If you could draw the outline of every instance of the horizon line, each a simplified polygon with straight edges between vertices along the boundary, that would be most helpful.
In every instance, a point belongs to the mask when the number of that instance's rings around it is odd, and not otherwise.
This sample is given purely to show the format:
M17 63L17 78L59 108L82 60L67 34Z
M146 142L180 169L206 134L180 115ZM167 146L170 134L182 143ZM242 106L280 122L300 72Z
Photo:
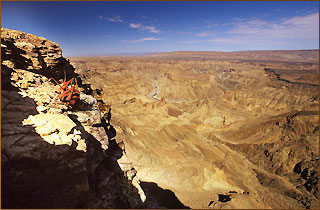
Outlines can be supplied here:
M210 52L229 53L237 52L262 51L319 51L319 49L289 49L291 50L286 49L282 50L276 49L272 50L245 50L227 51L213 51L215 50L209 51L207 51L187 50L167 51L159 52L161 51L151 52L129 52L111 53L103 53L91 54L73 55L63 55L66 57L92 57L111 56L133 56L131 57L138 56L152 54L170 53L181 52Z

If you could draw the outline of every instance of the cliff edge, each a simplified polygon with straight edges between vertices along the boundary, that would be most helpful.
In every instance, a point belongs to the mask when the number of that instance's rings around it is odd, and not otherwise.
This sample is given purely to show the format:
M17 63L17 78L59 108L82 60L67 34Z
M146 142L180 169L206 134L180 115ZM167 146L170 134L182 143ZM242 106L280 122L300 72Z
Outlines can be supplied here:
M138 178L133 175L134 168L125 166L130 164L125 158L124 150L120 148L121 143L116 137L116 132L112 125L104 123L104 114L99 108L99 103L105 103L95 99L90 84L82 84L81 80L68 60L62 56L62 52L58 44L41 37L13 30L1 28L1 35L1 135L1 166L2 208L138 208L145 207L143 203L145 196L140 187ZM53 82L52 77L61 82L66 71L67 79L78 78L80 97L79 107L69 109L58 97L60 87Z

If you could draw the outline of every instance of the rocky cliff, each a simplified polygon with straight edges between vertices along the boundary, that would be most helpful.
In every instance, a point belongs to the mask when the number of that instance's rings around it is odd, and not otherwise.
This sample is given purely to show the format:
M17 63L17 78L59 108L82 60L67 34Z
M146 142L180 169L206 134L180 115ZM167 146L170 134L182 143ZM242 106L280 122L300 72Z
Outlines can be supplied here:
M133 208L148 207L142 202L146 200L144 193L139 184L139 180L135 175L135 170L127 159L121 141L116 136L116 132L112 125L106 121L103 111L98 108L105 102L94 99L95 91L91 89L90 84L84 84L76 73L74 68L67 59L62 56L62 52L58 44L40 37L18 31L1 28L1 166L2 208ZM70 109L58 99L58 95L60 87L53 82L52 77L61 82L66 71L67 79L78 78L80 94L80 101L78 107Z

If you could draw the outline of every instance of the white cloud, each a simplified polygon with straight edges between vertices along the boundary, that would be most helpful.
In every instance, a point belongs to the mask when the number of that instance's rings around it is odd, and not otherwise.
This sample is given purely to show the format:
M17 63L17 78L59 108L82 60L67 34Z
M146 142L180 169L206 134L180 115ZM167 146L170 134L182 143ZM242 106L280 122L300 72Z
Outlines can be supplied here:
M202 33L198 33L194 36L198 37L202 37L213 36L217 34L214 32L200 32Z
M206 37L207 33L203 32L195 35L206 38L201 40L195 40L183 41L186 43L211 43L215 46L226 46L224 47L236 46L245 49L251 48L252 49L267 49L265 48L280 49L309 49L318 48L319 42L319 13L318 12L311 14L283 19L273 22L255 18L245 20L243 19L236 19L231 23L225 24L231 27L228 31L217 33L214 37L210 38Z
M319 12L310 14L283 19L279 19L278 21L270 21L254 18L248 19L246 20L237 18L233 19L233 22L225 24L227 26L231 26L230 30L218 35L211 39L207 39L202 41L215 44L230 45L237 45L246 48L257 48L261 49L268 48L288 48L297 49L295 48L305 49L318 48L319 42ZM198 37L205 37L206 33L198 33ZM188 41L188 43L197 43L197 41Z
M124 22L121 18L121 17L116 15L111 17L107 17L103 15L100 15L99 18L105 20L107 20L111 22Z
M130 23L129 26L131 28L137 29L143 31L148 31L152 33L160 33L160 30L158 30L153 26L145 26L141 24L137 23Z
M319 13L314 13L309 15L301 16L297 16L283 20L277 23L265 21L258 19L254 19L246 21L242 20L239 20L232 24L235 26L229 31L227 33L231 34L244 35L251 35L258 36L261 38L284 39L289 39L287 38L296 39L319 39Z
M151 26L145 26L145 30L147 30L153 33L160 33L160 30L155 29L155 27Z
M161 38L147 37L148 38L144 38L137 40L121 40L121 42L136 43L146 41L150 41L163 40Z
M111 18L107 18L107 20L109 20L111 22L124 22L121 18L120 16L114 16Z
M289 43L289 42L285 40L274 40L266 39L262 40L258 37L249 37L251 38L240 36L236 36L234 37L216 38L205 40L205 42L208 42L216 44L233 45L244 45L245 47L249 47L256 46L262 49L261 45L262 46L263 46L270 45L268 46L277 45L279 46L284 45Z
M143 27L141 26L143 25L139 24L130 23L129 26L131 28L138 28Z

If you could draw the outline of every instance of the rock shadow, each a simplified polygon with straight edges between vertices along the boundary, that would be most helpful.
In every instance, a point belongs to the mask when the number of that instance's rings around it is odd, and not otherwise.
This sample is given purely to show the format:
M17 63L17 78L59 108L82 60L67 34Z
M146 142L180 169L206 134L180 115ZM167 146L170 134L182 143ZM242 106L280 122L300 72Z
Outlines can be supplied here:
M14 68L19 69L28 69L26 68L30 65L32 65L32 61L31 60L26 58L23 56L21 56L26 54L26 52L24 50L20 49L16 46L13 44L15 43L14 39L11 38L8 40L2 38L1 41L1 43L7 46L6 48L2 47L1 48L1 61L8 60L12 61L14 64ZM11 54L6 53L8 50L10 53Z
M41 70L31 69L27 68L34 65L31 59L21 55L27 55L30 53L21 49L15 45L16 40L12 38L5 39L7 38L1 38L1 43L7 47L1 47L1 61L8 60L14 62L14 69L21 69L38 74L45 76L49 79L52 77L59 81L60 79L64 79L64 70L67 74L67 81L74 77L76 77L78 81L78 84L81 88L82 84L82 81L79 74L75 73L75 68L70 64L69 60L63 57L57 57L56 59L57 63L52 66L48 66L44 58L48 57L47 52L42 52L46 50L46 46L41 44L41 46L35 46L32 50L32 57L36 59L41 67ZM20 36L24 36L23 32Z
M226 203L225 202L231 201L231 195L219 194L218 195L218 201Z
M103 151L99 142L90 133L86 132L81 124L77 119L73 118L86 141L87 145L87 152L80 151L76 150L76 141L71 146L65 145L53 145L46 142L41 137L36 131L34 127L29 125L23 125L22 121L30 115L38 114L34 100L28 97L23 97L18 93L20 90L9 83L2 84L2 90L1 95L2 99L1 144L1 200L2 208L30 209L43 209L52 208L56 209L73 208L141 208L143 205L137 190L127 179L124 175L117 161L122 155L122 150L113 139L109 142L109 150ZM2 80L9 74L2 71ZM115 136L115 132L113 135L109 134L110 137Z
M92 107L94 102L92 102L82 98L80 94L80 100L79 100L77 105L69 109L71 111L93 111L93 108Z
M107 120L103 118L101 118L101 123L97 124L94 124L93 127L103 127L107 135L109 140L114 139L112 138L116 137L117 131L116 133L116 129L112 126L110 122L107 122Z
M108 122L103 118L102 119L102 125L105 130L108 137L110 139L114 138L116 135L116 131L114 127Z
M19 94L20 90L11 84L11 75L15 68L25 70L51 78L64 79L64 70L67 75L67 81L73 77L77 77L79 87L83 86L78 74L74 73L74 68L67 59L61 57L56 59L57 64L50 66L45 61L46 53L41 52L40 48L33 49L34 55L29 55L39 60L40 70L28 69L33 66L33 61L23 56L29 53L18 48L13 39L0 39L6 47L1 47L2 61L8 60L15 64L12 68L1 63L1 85L2 89L1 96L2 115L1 128L1 194L2 208L33 209L44 209L51 208L55 209L74 208L139 208L143 205L137 190L125 177L117 162L122 155L122 151L115 141L110 141L109 150L103 151L99 142L78 123L77 123L87 144L87 152L75 150L76 142L71 145L53 145L46 142L36 131L34 127L29 125L25 126L22 122L30 115L38 114L34 100L28 97L23 97ZM108 128L109 137L112 138L117 134L111 124ZM91 107L86 106L85 110Z
M82 138L86 139L87 150L86 155L87 162L86 167L88 171L88 175L89 191L83 200L77 204L76 208L112 208L116 209L121 208L121 209L136 208L144 208L144 205L141 200L137 190L125 176L118 163L117 160L121 158L123 154L123 150L119 146L116 141L111 139L106 130L109 140L108 150L103 150L99 141L85 130L81 123L77 120L77 116L70 114L69 116L76 125L75 129L80 130ZM111 136L115 138L115 133Z
M19 209L34 208L73 208L81 197L84 190L77 190L76 187L81 186L85 186L87 182L86 174L84 167L86 162L82 151L78 151L66 145L55 146L44 141L36 131L34 127L29 125L23 125L22 121L30 115L38 114L34 100L28 97L23 97L18 93L20 90L9 83L8 72L2 71L1 74L3 80L1 95L2 108L1 119L1 200L2 208L15 208Z
M146 197L146 201L143 203L149 208L153 208L178 209L190 209L190 207L186 206L182 203L179 200L173 192L167 189L164 189L160 187L155 183L151 182L140 182L140 185L145 193Z

